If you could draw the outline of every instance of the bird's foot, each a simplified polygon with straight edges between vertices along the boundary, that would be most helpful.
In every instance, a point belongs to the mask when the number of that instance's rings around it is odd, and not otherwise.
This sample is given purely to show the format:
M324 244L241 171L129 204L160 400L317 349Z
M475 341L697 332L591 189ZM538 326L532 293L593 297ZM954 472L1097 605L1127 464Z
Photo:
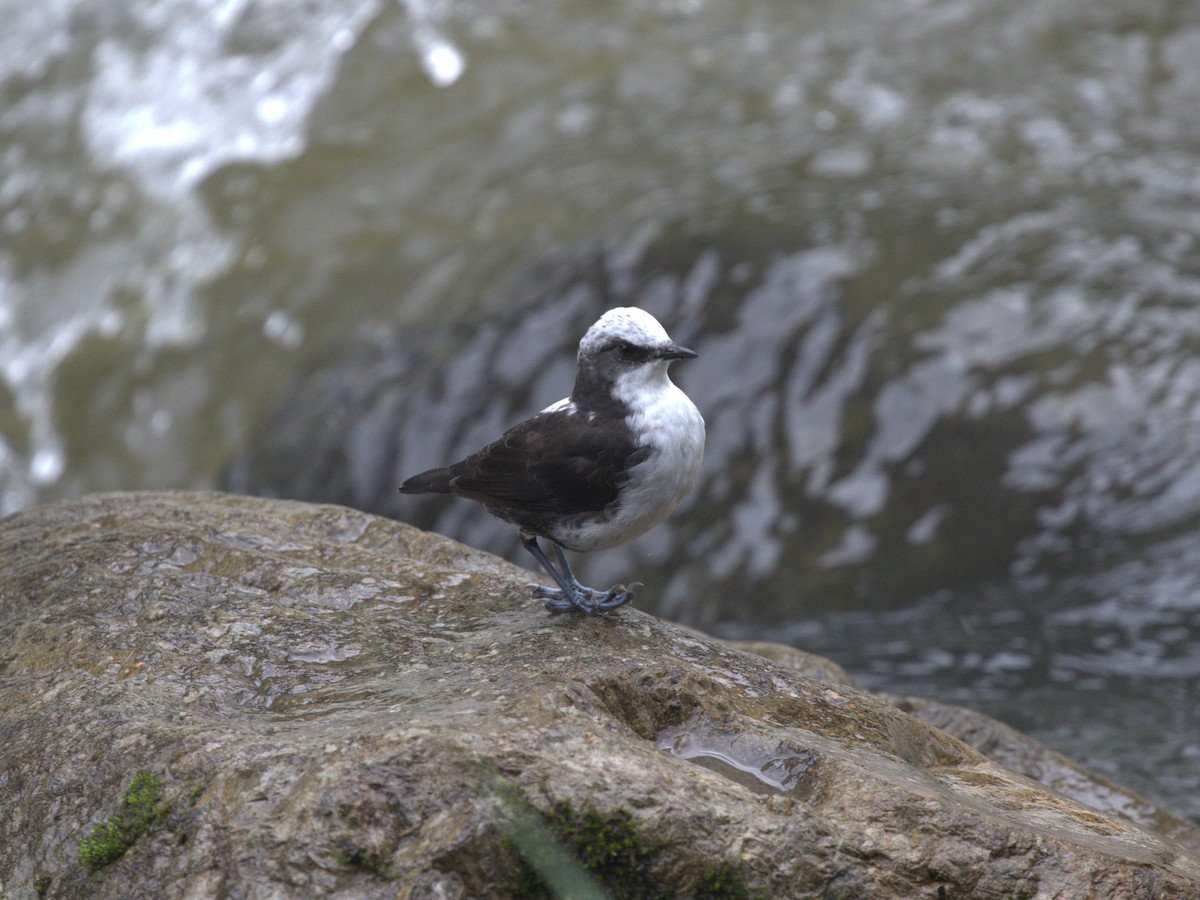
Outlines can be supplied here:
M577 585L577 591L569 594L559 587L551 587L537 583L529 585L534 597L543 601L545 608L552 613L565 612L574 610L589 616L605 613L626 604L633 599L635 588L643 586L636 582L628 588L624 585L617 585L604 592L581 585Z
M603 614L631 602L637 589L643 586L641 582L634 582L627 587L623 585L617 585L609 589L604 598L596 603L597 611Z
M576 591L569 593L558 587L551 587L534 583L529 586L534 597L543 601L544 608L553 613L566 612L574 610L589 616L597 614L599 602L607 595L579 584Z

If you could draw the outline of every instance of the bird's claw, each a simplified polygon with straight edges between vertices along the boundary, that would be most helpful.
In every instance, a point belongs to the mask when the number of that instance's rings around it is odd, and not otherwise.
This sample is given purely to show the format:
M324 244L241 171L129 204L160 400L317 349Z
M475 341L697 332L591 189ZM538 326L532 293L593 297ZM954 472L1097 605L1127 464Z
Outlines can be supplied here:
M599 601L596 605L597 610L602 613L618 608L632 601L636 590L644 585L639 582L635 582L627 587L623 585L616 585L607 592L604 599Z
M588 616L606 613L630 602L633 598L636 589L642 586L638 581L627 587L622 584L615 585L605 593L579 584L577 593L569 595L562 588L533 583L528 585L534 597L543 601L544 607L551 613L567 612L574 610Z

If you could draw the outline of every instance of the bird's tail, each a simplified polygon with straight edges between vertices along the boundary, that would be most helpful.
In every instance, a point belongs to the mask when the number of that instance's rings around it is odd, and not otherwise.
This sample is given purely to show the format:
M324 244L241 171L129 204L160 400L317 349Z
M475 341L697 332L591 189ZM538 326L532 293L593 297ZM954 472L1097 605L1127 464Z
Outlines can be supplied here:
M409 478L400 485L399 492L407 494L436 493L451 494L450 481L461 472L456 466L449 466L429 470Z

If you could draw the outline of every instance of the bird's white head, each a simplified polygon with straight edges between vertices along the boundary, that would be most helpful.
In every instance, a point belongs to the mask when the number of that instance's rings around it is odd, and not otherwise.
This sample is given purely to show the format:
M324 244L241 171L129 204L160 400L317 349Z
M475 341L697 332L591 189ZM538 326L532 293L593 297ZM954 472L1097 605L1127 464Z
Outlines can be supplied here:
M607 395L626 399L632 395L663 388L670 384L667 374L668 363L676 359L695 358L696 353L673 342L663 327L654 316L635 306L610 309L587 330L579 345L577 382L573 398L587 402L590 394L602 392Z
M579 349L580 355L593 355L601 351L609 344L624 341L634 346L650 349L670 344L671 340L665 329L653 315L637 307L622 307L608 310L590 327L581 340Z

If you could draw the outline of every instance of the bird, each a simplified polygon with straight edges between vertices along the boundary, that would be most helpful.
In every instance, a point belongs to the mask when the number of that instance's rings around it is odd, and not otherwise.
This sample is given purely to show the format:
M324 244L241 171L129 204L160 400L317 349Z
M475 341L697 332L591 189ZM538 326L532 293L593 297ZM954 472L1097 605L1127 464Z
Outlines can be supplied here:
M699 354L674 342L654 315L634 306L609 309L584 333L578 348L575 379L571 394L507 430L499 438L461 461L414 475L399 485L403 494L451 494L481 503L489 513L518 527L521 543L557 585L527 585L550 613L574 612L589 616L605 614L630 602L641 583L618 584L603 592L579 583L563 551L588 552L609 549L638 537L666 519L697 482L705 444L705 423L695 404L671 380L667 371L672 361L696 358ZM541 542L545 542L558 565L552 562Z

